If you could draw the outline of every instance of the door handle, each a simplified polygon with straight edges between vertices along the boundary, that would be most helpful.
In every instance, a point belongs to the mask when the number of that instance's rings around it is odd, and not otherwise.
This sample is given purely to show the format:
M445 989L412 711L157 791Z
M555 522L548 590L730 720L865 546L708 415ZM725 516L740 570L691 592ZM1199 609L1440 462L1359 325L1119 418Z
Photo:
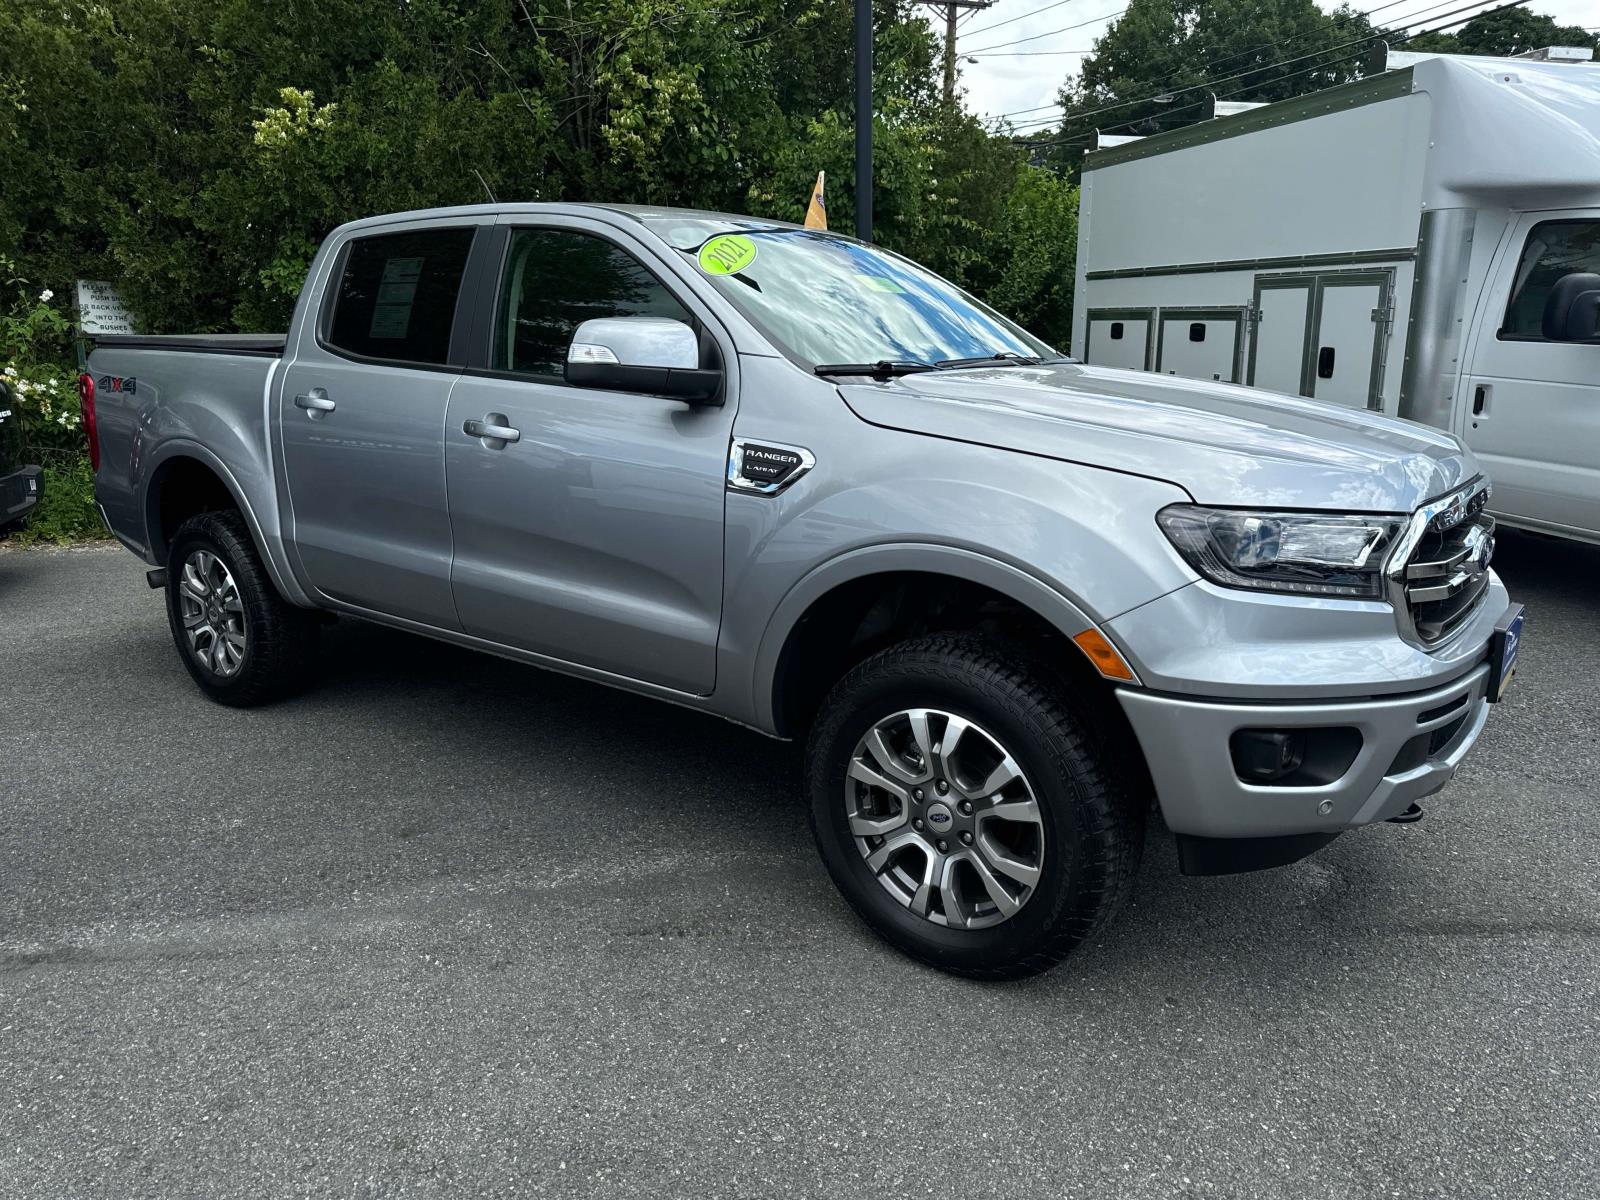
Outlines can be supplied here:
M299 408L305 410L313 417L334 411L336 407L336 402L329 398L324 390L320 388L315 388L308 394L297 394L294 398L294 404Z
M502 448L504 444L520 441L520 431L506 424L507 418L502 414L489 412L483 420L468 419L462 424L463 432L469 436L481 439L492 448L497 449Z
M1317 371L1318 378L1331 379L1334 373L1336 348L1332 346L1322 346L1319 351Z
M1481 384L1475 387L1471 413L1475 417L1485 417L1491 394L1491 386Z

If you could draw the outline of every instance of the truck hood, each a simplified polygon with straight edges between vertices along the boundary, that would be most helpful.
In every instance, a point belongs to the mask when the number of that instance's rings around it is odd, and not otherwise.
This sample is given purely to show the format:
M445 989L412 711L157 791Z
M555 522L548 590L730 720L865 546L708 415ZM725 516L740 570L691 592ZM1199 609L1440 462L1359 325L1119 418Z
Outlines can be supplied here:
M844 401L862 419L874 425L1045 456L1175 483L1204 505L1405 513L1473 478L1479 471L1470 454L1450 435L1421 425L1311 400L1225 384L1075 364L1016 366L919 373L884 382L847 383L839 388Z

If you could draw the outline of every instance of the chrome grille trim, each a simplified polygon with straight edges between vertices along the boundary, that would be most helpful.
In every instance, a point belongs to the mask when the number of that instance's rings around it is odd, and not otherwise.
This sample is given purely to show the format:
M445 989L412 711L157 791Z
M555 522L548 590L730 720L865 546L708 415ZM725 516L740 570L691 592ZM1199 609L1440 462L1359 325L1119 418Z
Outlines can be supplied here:
M1489 587L1495 523L1485 511L1492 489L1480 476L1464 487L1416 511L1397 542L1386 573L1388 597L1395 610L1402 637L1412 644L1429 650L1439 647L1463 626L1481 603Z

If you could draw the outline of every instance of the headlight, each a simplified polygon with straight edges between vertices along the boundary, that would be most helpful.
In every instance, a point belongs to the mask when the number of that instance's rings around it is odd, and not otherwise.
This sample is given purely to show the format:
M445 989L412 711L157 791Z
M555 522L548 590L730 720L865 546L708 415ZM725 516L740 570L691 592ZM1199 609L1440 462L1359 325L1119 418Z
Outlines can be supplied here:
M1383 597L1383 567L1407 519L1398 515L1349 515L1221 509L1176 504L1159 511L1156 519L1170 541L1199 574L1223 586L1298 594L1378 599Z

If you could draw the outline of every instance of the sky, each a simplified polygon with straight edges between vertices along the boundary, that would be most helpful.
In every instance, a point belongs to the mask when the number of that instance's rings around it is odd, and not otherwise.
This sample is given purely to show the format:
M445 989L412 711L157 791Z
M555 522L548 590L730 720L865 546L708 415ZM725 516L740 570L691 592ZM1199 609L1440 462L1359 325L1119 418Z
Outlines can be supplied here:
M964 18L959 28L957 50L978 59L976 63L960 61L960 85L965 89L968 107L985 118L1014 112L1016 123L1050 115L1050 111L1019 113L1053 103L1065 76L1075 73L1081 56L1106 29L1108 18L1126 6L1126 0L999 0L993 6ZM1469 0L1441 3L1436 0L1402 0L1391 5L1382 0L1351 0L1361 10L1384 9L1377 19L1397 26L1414 14L1423 14L1413 27L1415 31L1459 20ZM1560 23L1588 27L1600 25L1600 4L1595 0L1532 0L1530 10L1551 15ZM944 27L943 10L928 10L941 40ZM1335 0L1317 0L1325 10L1337 7ZM995 46L993 53L981 52Z

